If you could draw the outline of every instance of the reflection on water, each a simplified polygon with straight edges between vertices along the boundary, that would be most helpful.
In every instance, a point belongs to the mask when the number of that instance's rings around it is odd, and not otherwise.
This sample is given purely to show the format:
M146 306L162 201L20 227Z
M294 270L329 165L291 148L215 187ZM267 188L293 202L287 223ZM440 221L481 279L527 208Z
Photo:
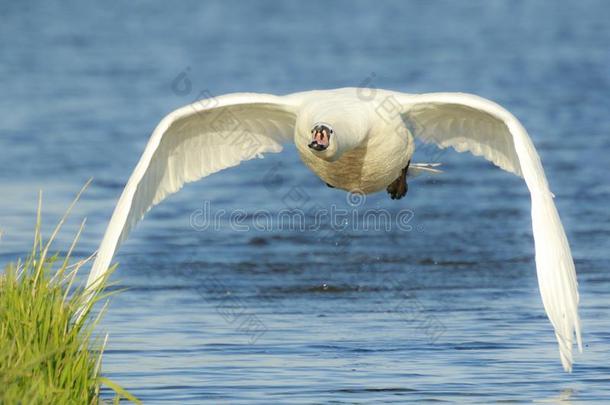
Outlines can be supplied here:
M412 181L408 197L396 203L381 193L358 203L358 216L369 210L385 211L393 218L410 211L409 228L365 229L350 218L342 230L323 222L316 229L252 227L243 233L224 220L211 229L197 229L191 221L208 201L215 210L243 211L250 222L262 208L274 219L288 205L299 204L305 214L320 208L354 209L343 192L328 188L299 162L293 147L284 153L251 162L188 187L151 212L117 256L120 267L114 278L130 290L115 297L102 327L111 334L103 370L148 402L193 403L236 403L248 401L290 403L468 402L529 401L576 403L610 398L608 301L610 297L608 183L610 122L607 118L610 81L608 76L610 28L604 1L498 3L328 3L243 3L117 4L94 10L77 2L63 7L48 3L2 5L0 69L0 228L5 232L0 249L2 262L16 257L29 246L38 189L43 188L48 219L58 215L88 177L96 178L78 213L88 217L88 228L78 253L83 257L96 248L115 202L152 129L164 114L203 95L242 91L284 92L365 84L405 91L468 91L499 101L523 120L539 150L573 247L580 282L585 349L570 376L562 372L554 336L539 299L533 257L528 191L522 181L471 157L420 147L414 160L444 162L444 175Z

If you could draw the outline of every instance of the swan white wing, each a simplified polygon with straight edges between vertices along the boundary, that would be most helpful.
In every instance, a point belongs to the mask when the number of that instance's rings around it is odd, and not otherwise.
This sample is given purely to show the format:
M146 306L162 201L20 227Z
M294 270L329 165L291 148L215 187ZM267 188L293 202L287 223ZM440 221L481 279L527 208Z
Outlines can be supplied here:
M418 95L399 94L397 98L403 107L403 118L415 137L425 142L433 142L442 148L451 147L461 152L467 151L485 158L501 168L524 178L531 195L533 233L535 244L535 257L539 287L544 307L554 328L559 347L561 361L566 372L572 370L572 349L575 335L580 352L582 348L578 310L579 299L575 269L568 241L557 211L537 152L525 129L513 115L496 103L474 95L455 93L430 93Z
M283 143L293 138L298 98L294 96L281 97L265 94L237 93L198 101L169 113L156 127L116 206L88 278L88 287L102 278L109 266L116 249L146 212L169 195L178 191L186 183L195 181L220 170L234 166L267 152L281 152Z

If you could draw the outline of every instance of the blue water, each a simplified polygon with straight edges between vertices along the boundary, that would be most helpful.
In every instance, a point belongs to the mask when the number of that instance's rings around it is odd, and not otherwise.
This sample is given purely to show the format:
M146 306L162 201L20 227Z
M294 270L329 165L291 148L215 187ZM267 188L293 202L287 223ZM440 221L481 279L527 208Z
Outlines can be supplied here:
M585 353L576 355L573 374L563 373L552 329L544 313L537 289L527 189L522 181L470 156L419 149L414 161L442 160L446 172L438 178L413 181L407 198L396 203L382 193L350 206L344 192L329 189L300 163L294 149L213 176L187 187L151 212L115 257L121 263L113 279L129 290L115 296L101 327L110 334L102 371L148 403L373 403L438 402L461 403L530 402L604 403L610 399L610 157L610 3L599 1L389 2L186 2L174 3L114 2L96 6L79 2L3 2L0 6L0 225L0 260L4 263L24 253L30 244L38 189L43 189L46 232L87 178L95 178L56 247L66 246L81 217L89 218L77 255L83 257L96 249L116 201L153 128L166 113L203 95L252 90L280 94L311 89L366 85L408 92L459 91L476 93L495 100L514 112L529 130L541 156L573 249L580 285ZM308 209L333 206L360 214L367 209L385 209L394 217L405 211L412 214L405 229L365 230L350 217L343 232L324 222L318 231L279 228L234 230L226 219L210 230L191 226L191 217L208 202L211 212L244 210L252 226L257 210L265 209L272 218L289 204Z

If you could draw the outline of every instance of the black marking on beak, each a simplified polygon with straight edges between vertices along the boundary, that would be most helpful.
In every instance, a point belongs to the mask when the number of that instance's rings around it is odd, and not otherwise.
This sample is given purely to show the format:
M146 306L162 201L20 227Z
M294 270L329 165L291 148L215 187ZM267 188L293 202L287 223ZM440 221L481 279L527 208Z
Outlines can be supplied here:
M317 143L317 141L312 141L309 145L308 143L308 147L317 151L322 151L326 149L328 147Z

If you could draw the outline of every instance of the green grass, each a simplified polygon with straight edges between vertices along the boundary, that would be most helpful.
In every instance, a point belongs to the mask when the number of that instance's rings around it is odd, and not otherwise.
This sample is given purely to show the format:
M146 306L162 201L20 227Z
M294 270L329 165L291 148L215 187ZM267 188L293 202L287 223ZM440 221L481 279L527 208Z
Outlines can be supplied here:
M105 282L99 283L92 300L88 300L83 287L75 287L74 279L87 260L73 261L71 256L84 226L84 220L68 250L64 255L48 253L50 246L86 185L78 195L47 241L43 241L41 234L41 201L39 197L38 210L33 247L27 259L6 265L4 273L0 275L0 404L98 404L102 384L115 391L114 403L119 402L123 398L139 403L140 401L115 383L101 376L101 359L107 337L95 336L94 331L106 307L96 313L92 310L94 303L108 296Z

